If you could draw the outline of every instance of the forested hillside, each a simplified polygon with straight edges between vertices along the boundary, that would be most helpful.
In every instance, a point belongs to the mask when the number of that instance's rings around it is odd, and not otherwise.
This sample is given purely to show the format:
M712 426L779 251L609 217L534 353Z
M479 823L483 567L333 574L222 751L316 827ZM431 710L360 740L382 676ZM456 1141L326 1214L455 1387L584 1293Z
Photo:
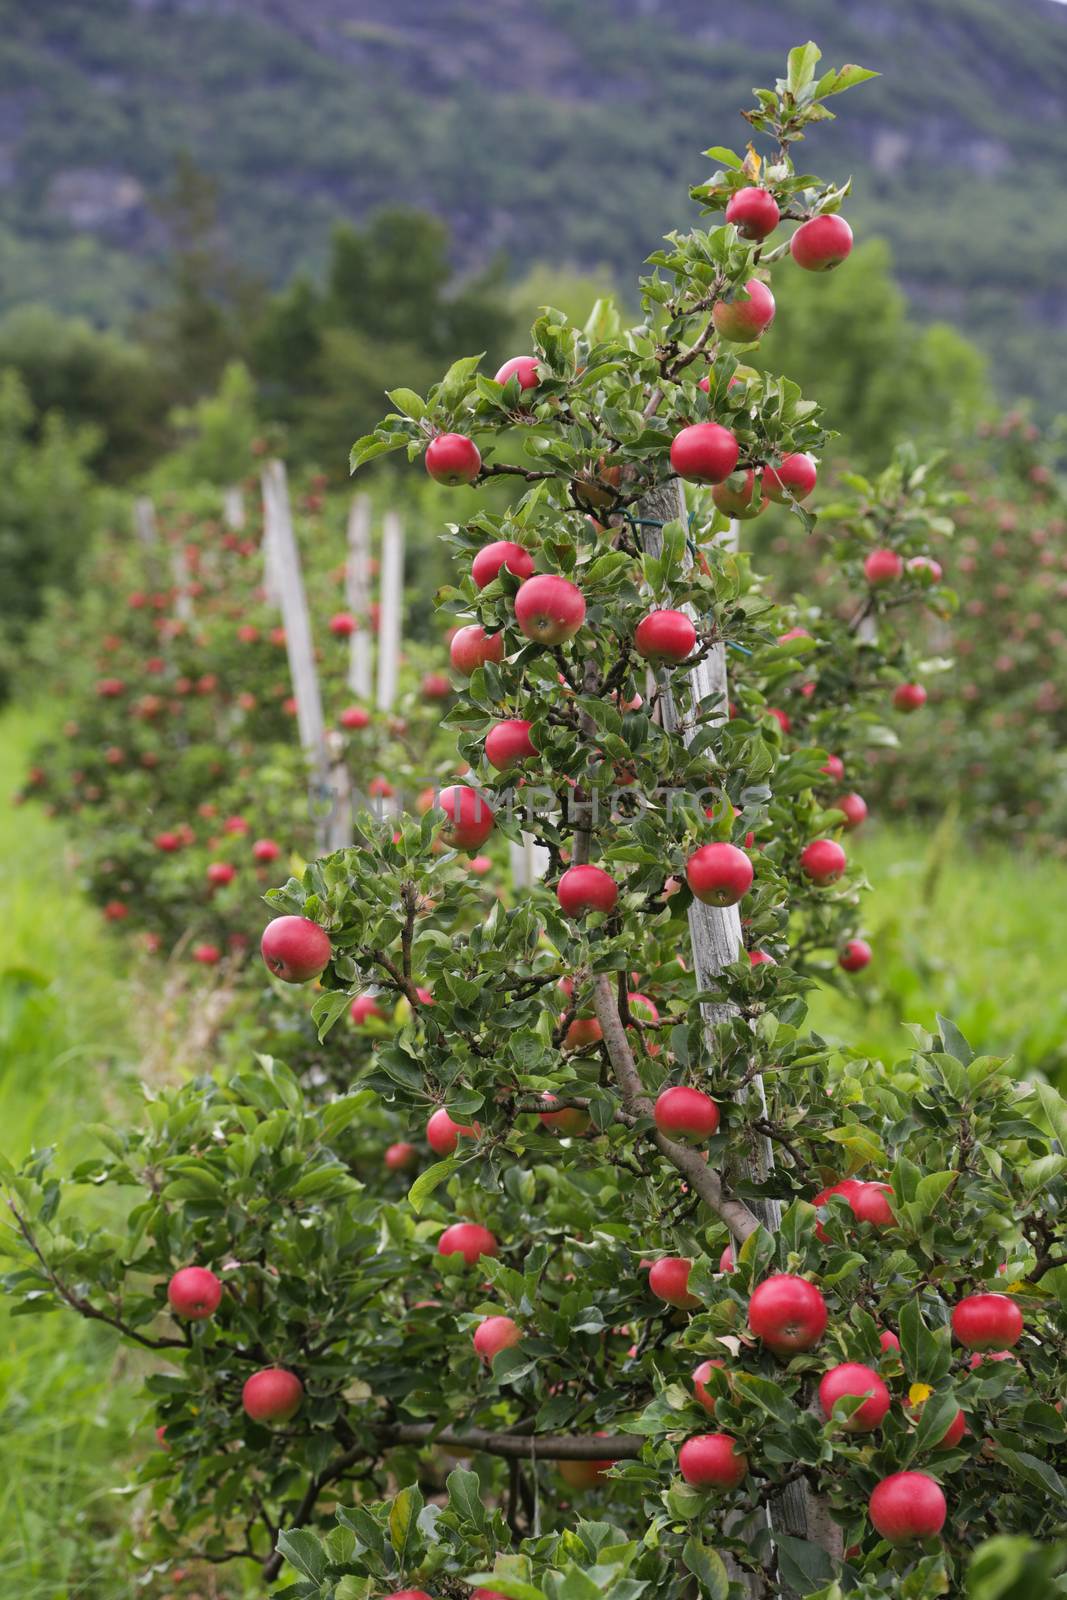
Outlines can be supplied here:
M703 173L691 154L754 84L771 81L786 46L815 35L830 59L859 61L882 72L854 119L833 135L860 182L848 212L859 230L887 236L902 280L923 312L958 321L987 347L1006 389L1054 396L1056 366L1067 351L1067 299L1056 261L1059 174L1066 151L1067 10L1046 0L855 0L749 0L492 0L98 0L89 8L78 0L0 0L0 307L36 300L116 322L153 298L153 263L169 240L156 203L183 152L221 184L226 247L250 274L276 286L301 268L321 269L332 224L397 202L437 212L451 223L462 265L474 268L502 252L517 274L539 259L615 269L628 281L650 240L674 221L667 199Z

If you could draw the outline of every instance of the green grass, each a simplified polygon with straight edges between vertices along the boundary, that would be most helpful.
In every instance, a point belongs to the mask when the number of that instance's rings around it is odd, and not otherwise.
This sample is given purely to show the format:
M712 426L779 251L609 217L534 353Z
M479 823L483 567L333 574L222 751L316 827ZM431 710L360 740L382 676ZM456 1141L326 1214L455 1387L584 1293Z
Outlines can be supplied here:
M979 852L948 820L935 830L867 829L850 847L850 854L864 866L873 886L867 900L864 930L874 948L874 958L868 970L814 996L810 1023L829 1039L892 1062L909 1049L908 1023L930 1028L938 1011L955 1021L978 1053L1014 1056L1018 1073L1041 1072L1063 1085L1067 1077L1067 990L1063 982L1063 952L1067 945L1067 864L1024 857L1002 845Z
M67 1157L88 1146L80 1130L89 1122L121 1113L133 1098L130 1077L121 1063L128 1006L112 948L97 913L77 896L65 863L63 834L33 806L15 810L9 805L37 728L31 716L8 714L0 724L0 1149L17 1164L31 1147L61 1143ZM133 1592L133 1572L123 1546L130 1505L113 1492L122 1484L122 1463L142 1422L132 1392L116 1375L122 1359L113 1336L59 1312L39 1317L12 1317L0 1301L0 1563L4 1593L26 1600L116 1600Z

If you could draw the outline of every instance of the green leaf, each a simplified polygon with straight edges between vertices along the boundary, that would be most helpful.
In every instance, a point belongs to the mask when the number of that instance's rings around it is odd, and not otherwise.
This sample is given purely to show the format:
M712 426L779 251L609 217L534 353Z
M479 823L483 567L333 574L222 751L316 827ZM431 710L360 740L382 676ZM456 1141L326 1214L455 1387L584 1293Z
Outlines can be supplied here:
M702 153L709 159L717 162L733 170L740 170L743 165L742 159L733 151L727 147L713 146Z
M1048 1492L1062 1502L1067 1500L1067 1487L1057 1472L1045 1462L1026 1452L1016 1452L998 1441L996 1454L997 1460L1040 1491Z
M311 1007L311 1016L318 1029L318 1037L320 1042L324 1040L327 1034L346 1010L351 1002L351 998L346 990L339 991L325 991L316 997Z
M446 1483L450 1507L462 1521L481 1531L487 1524L487 1512L481 1498L481 1487L478 1475L466 1469L457 1467L447 1476Z
M487 1587L504 1596L509 1600L545 1600L544 1592L530 1583L507 1576L498 1572L483 1572L471 1573L465 1580L468 1585Z
M418 394L408 388L400 388L387 392L387 396L397 410L414 420L419 421L425 414L426 407L424 402Z
M880 76L878 72L863 68L857 65L849 64L838 70L831 69L820 79L816 88L814 98L820 100L844 91L861 83Z
M810 41L804 45L796 47L789 51L787 70L787 89L794 97L813 80L816 66L821 58L821 52L817 45Z
M809 1541L782 1534L775 1534L775 1542L779 1557L779 1577L783 1588L805 1595L810 1594L813 1585L830 1583L834 1576L833 1566L829 1557L821 1547Z
M410 440L403 434L399 433L383 438L379 433L362 437L351 449L349 460L350 473L354 473L362 466L371 460L404 447Z
M690 1537L683 1548L682 1559L687 1569L697 1580L705 1594L712 1600L729 1600L729 1579L724 1563L716 1551L701 1543L694 1537Z
M304 1576L320 1584L324 1580L326 1569L326 1557L319 1539L308 1530L296 1529L279 1533L277 1548L293 1568Z
M421 1212L424 1204L440 1185L448 1179L460 1163L452 1156L434 1164L426 1169L415 1179L408 1192L408 1202L416 1213Z
M409 1486L396 1495L389 1516L389 1530L390 1538L401 1572L407 1567L409 1548L419 1515L423 1507L423 1497L417 1486Z
M974 1060L974 1052L955 1024L938 1014L936 1019L945 1051L966 1067Z

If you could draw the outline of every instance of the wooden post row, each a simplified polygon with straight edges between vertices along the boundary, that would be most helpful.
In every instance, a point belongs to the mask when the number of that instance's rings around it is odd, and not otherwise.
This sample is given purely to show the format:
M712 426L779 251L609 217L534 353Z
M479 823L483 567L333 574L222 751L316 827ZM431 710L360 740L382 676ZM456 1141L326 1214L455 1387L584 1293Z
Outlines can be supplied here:
M383 523L379 601L377 701L378 711L388 712L395 702L398 686L404 575L404 535L402 522L394 512L386 512Z
M349 611L356 618L358 626L350 638L348 684L354 696L363 703L369 704L373 692L371 606L371 503L368 496L361 494L352 498L347 527L346 602Z

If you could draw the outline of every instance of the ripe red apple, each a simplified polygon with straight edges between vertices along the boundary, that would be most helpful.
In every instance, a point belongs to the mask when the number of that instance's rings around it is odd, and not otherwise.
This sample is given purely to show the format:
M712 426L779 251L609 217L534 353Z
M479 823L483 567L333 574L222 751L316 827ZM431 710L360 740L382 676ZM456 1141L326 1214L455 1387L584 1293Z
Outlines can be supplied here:
M478 624L469 624L457 630L452 638L450 646L450 659L452 667L463 676L468 677L487 661L498 662L503 659L503 636L500 632L489 634Z
M804 875L817 885L826 886L838 880L847 869L847 858L843 848L835 841L822 839L810 842L801 853L800 866Z
M845 827L849 832L857 828L867 819L868 809L866 803L860 795L853 792L839 797L834 803L834 809L842 813L845 818Z
M744 286L748 299L717 300L712 311L712 320L719 337L730 342L748 343L757 340L773 321L776 307L772 293L760 280L751 277Z
M828 1316L825 1300L820 1290L806 1279L792 1274L775 1274L765 1280L753 1291L748 1308L748 1324L751 1332L776 1353L791 1354L796 1351L809 1349L818 1343L826 1327Z
M686 868L686 876L689 887L696 898L708 905L725 906L737 904L753 884L753 866L747 854L737 847L726 842L714 842L699 847L689 858Z
M557 889L557 898L564 913L570 917L578 917L589 911L610 912L616 904L618 897L618 887L613 878L603 869L588 864L569 867L561 876Z
M901 1348L898 1336L890 1330L882 1330L880 1334L880 1346L884 1354L890 1351L899 1352Z
M442 1157L454 1154L460 1137L477 1138L481 1130L477 1123L468 1126L459 1124L454 1121L446 1109L441 1107L431 1115L426 1128L426 1138L431 1148Z
M764 493L771 499L782 504L787 504L805 499L814 489L817 479L817 468L814 459L808 453L790 453L783 458L778 468L765 467L762 476Z
M590 1459L561 1460L557 1462L557 1469L564 1480L571 1488L582 1490L594 1487L616 1463L614 1459ZM596 1436L603 1437L602 1432Z
M462 1255L467 1265L474 1265L482 1255L495 1256L499 1253L499 1244L495 1237L488 1229L473 1223L456 1223L445 1229L438 1242L437 1251L441 1256Z
M207 966L213 966L219 962L222 952L218 945L211 943L200 943L193 946L192 953L192 959L200 964Z
M840 1425L845 1431L857 1433L870 1431L879 1426L889 1409L891 1401L889 1389L878 1373L868 1366L859 1363L847 1362L829 1369L820 1382L818 1392L819 1402L825 1418L830 1420L835 1402L842 1398L869 1396L862 1405L846 1419L840 1419Z
M686 427L677 434L671 445L670 462L673 471L687 481L706 484L722 483L736 469L739 452L738 441L730 430L717 423L705 422Z
M780 209L773 196L765 188L752 186L737 190L730 199L725 212L725 222L735 226L740 236L748 240L761 241L770 235L777 228L780 218Z
M349 1009L350 1018L356 1026L362 1026L371 1018L384 1020L384 1014L377 1004L375 998L369 994L361 994L354 998Z
M383 1159L387 1171L400 1171L408 1169L417 1163L418 1155L416 1147L409 1142L399 1141L388 1146L385 1151Z
M667 1257L656 1261L649 1271L649 1288L656 1297L673 1307L690 1310L699 1308L703 1302L689 1293L687 1287L692 1265L689 1259Z
M175 1315L191 1321L205 1320L213 1315L221 1301L223 1289L221 1281L211 1270L197 1266L191 1266L181 1269L173 1275L168 1284L167 1293L168 1302Z
M309 919L294 915L276 917L266 926L261 941L261 952L269 971L286 982L301 983L320 976L332 957L332 948L329 937L323 928Z
M532 722L519 719L507 719L493 725L486 736L484 748L486 757L492 766L501 772L521 762L536 757L537 753L530 736Z
M541 1098L542 1105L546 1108L538 1113L539 1120L544 1127L559 1137L582 1137L589 1132L592 1125L591 1117L582 1107L563 1106L558 1109L552 1109L559 1105L558 1098L550 1093L544 1093Z
M894 708L903 712L913 712L919 709L927 702L927 692L921 684L915 683L905 683L897 686L893 691L892 701Z
M494 814L484 797L476 790L460 784L444 789L438 797L438 805L445 812L447 820L440 828L440 836L449 847L469 851L478 848L488 837L494 826Z
M923 555L917 555L907 560L906 569L916 580L929 586L935 585L941 582L943 575L943 570L941 564L933 558Z
M242 1389L242 1402L245 1412L254 1420L261 1422L286 1422L299 1410L304 1393L303 1384L295 1374L283 1368L271 1367L256 1372L248 1378Z
M476 1329L473 1336L473 1343L476 1353L486 1362L491 1363L496 1354L504 1349L513 1347L519 1343L522 1337L522 1332L517 1323L509 1316L498 1315L485 1318Z
M281 848L273 839L263 838L255 841L252 847L252 856L257 863L266 864L277 860L281 854Z
M654 1117L658 1130L669 1138L696 1141L707 1139L717 1131L720 1121L719 1109L715 1102L703 1092L687 1086L674 1086L661 1092L655 1101Z
M450 486L457 486L473 482L481 469L481 455L474 441L463 435L451 433L437 435L428 446L424 457L426 470L436 482Z
M210 884L215 887L222 887L232 882L236 876L237 870L230 862L214 862L209 864L206 875Z
M735 1262L733 1249L731 1245L727 1245L723 1250L720 1256L718 1265L720 1273L732 1273L735 1269Z
M330 616L328 623L328 629L335 637L348 637L356 631L359 625L357 619L350 612L340 612Z
M568 580L552 574L542 574L527 579L516 594L514 604L516 620L525 637L540 643L553 646L570 640L581 628L586 612L585 600L577 586Z
M394 1591L383 1597L383 1600L432 1600L431 1596L425 1591L421 1589L406 1589L399 1591Z
M827 762L819 769L832 780L839 783L843 780L845 772L844 765L840 757L833 754L827 757Z
M1022 1314L1016 1302L1006 1295L995 1293L979 1293L965 1298L954 1307L951 1316L952 1331L956 1339L968 1349L979 1351L1005 1351L1016 1344L1023 1332L1024 1324Z
M871 1521L876 1531L891 1544L901 1545L934 1537L942 1530L947 1514L947 1506L943 1492L935 1480L924 1473L904 1471L891 1475L879 1482L870 1496L868 1509Z
M153 842L156 849L163 853L173 853L181 849L182 841L180 835L172 831L162 831L155 836Z
M941 1438L929 1447L937 1452L956 1448L966 1431L966 1418L962 1409L958 1409ZM905 1412L913 1421L918 1422L921 1417L923 1405L927 1404L925 1399L914 1403L909 1401L905 1402Z
M444 675L436 673L428 673L423 676L421 687L421 692L424 699L431 702L448 699L452 692L452 686L450 682Z
M755 967L766 964L777 965L775 959L769 954L763 951L757 950L748 951L750 966Z
M567 1049L576 1050L586 1048L600 1041L603 1036L601 1026L595 1016L576 1017L568 1027L564 1042Z
M517 356L506 361L495 375L495 381L502 385L507 383L512 376L516 377L522 389L526 390L535 388L539 381L539 367L538 358L533 356Z
M692 1486L726 1491L737 1487L747 1475L749 1464L745 1455L738 1449L736 1440L732 1436L724 1434L695 1435L684 1443L679 1452L678 1467L685 1481Z
M648 661L679 663L687 659L695 647L697 635L692 621L681 611L665 609L651 612L638 624L633 638L636 652Z
M896 551L889 549L875 549L869 553L864 562L864 574L869 584L873 587L881 586L898 581L901 577L904 571L902 558Z
M891 1226L896 1220L890 1202L894 1195L891 1186L885 1183L873 1181L866 1181L858 1184L849 1197L850 1206L858 1220L870 1223L873 1226Z
M222 830L228 834L239 836L245 835L250 831L249 824L243 816L235 815L225 819Z
M340 714L339 721L342 727L351 730L360 730L369 726L371 719L370 713L364 708L359 706L350 706L343 709Z
M495 580L501 569L505 568L516 577L523 580L531 576L534 569L533 559L529 551L517 543L501 540L483 547L474 558L471 571L473 580L477 588L482 589Z
M852 973L863 970L870 962L872 958L872 951L870 945L863 939L853 939L848 941L839 955L838 964L844 971Z
M705 1387L712 1368L724 1369L726 1364L724 1360L717 1358L711 1358L701 1363L692 1374L692 1380L695 1396L701 1405L710 1412L714 1411L716 1403L715 1396Z
M124 902L117 900L111 900L104 905L102 914L106 920L113 922L124 920L129 914L129 908Z
M801 225L790 238L790 250L795 263L805 271L827 271L835 268L846 259L852 249L853 235L849 224L836 212L814 217Z
M743 473L734 473L723 482L712 487L712 499L717 508L723 515L739 520L754 520L767 506L767 498L764 492L762 478L751 467Z

